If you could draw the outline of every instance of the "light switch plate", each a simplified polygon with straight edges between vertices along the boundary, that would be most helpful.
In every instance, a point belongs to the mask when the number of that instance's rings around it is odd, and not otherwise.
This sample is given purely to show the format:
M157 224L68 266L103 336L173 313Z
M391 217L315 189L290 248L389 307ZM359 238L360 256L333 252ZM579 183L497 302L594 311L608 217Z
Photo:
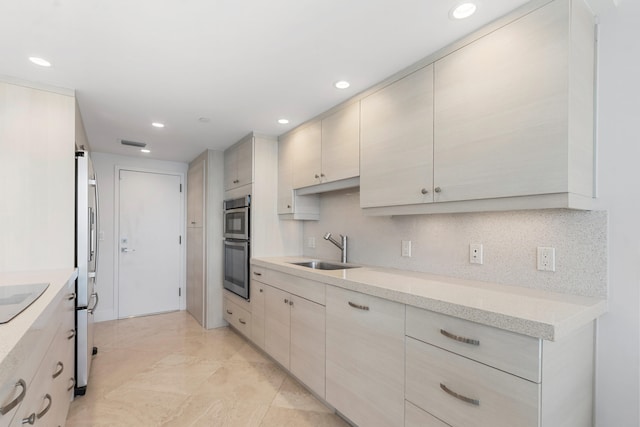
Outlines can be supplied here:
M411 241L409 240L402 240L401 243L401 256L404 257L411 257Z

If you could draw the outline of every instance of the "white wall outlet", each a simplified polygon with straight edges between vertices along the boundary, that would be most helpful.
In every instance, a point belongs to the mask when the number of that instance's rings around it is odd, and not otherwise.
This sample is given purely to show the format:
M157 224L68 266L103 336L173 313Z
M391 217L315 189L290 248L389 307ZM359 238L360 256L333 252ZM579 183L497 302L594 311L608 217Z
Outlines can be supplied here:
M401 243L401 256L404 257L411 257L411 246L412 242L409 240L402 240Z
M315 237L308 237L307 242L308 249L309 248L315 248L316 246Z
M469 247L469 262L473 264L483 264L483 245L481 244L470 244Z
M555 248L551 247L537 247L537 269L541 271L555 271Z

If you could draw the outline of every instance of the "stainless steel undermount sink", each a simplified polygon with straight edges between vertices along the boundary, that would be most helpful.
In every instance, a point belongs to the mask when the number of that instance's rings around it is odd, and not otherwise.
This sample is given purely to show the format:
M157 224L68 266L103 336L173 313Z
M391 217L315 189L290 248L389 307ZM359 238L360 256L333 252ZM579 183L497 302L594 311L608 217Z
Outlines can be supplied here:
M302 262L291 262L290 264L296 265L313 269L322 270L338 270L345 269L358 268L358 266L348 265L337 263L333 263L321 261L306 261Z

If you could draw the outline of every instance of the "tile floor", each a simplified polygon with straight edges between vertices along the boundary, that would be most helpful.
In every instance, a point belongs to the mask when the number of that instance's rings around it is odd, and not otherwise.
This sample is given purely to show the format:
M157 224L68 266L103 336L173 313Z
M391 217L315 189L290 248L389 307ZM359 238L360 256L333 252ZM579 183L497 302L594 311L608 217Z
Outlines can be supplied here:
M95 326L95 343L100 352L94 357L87 395L75 399L71 406L66 427L173 426L179 427L200 426L290 426L300 427L307 426L348 427L347 423L332 412L277 365L257 350L242 337L228 328L205 330L185 311L159 315L98 323Z

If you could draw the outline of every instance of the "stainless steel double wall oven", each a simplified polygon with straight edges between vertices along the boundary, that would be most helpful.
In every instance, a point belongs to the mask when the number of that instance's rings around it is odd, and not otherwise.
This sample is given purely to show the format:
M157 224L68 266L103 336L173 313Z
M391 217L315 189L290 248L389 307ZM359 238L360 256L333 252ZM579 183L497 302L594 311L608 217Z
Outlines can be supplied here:
M249 299L249 270L250 248L250 204L251 196L249 195L243 197L224 201L224 288L246 299Z

